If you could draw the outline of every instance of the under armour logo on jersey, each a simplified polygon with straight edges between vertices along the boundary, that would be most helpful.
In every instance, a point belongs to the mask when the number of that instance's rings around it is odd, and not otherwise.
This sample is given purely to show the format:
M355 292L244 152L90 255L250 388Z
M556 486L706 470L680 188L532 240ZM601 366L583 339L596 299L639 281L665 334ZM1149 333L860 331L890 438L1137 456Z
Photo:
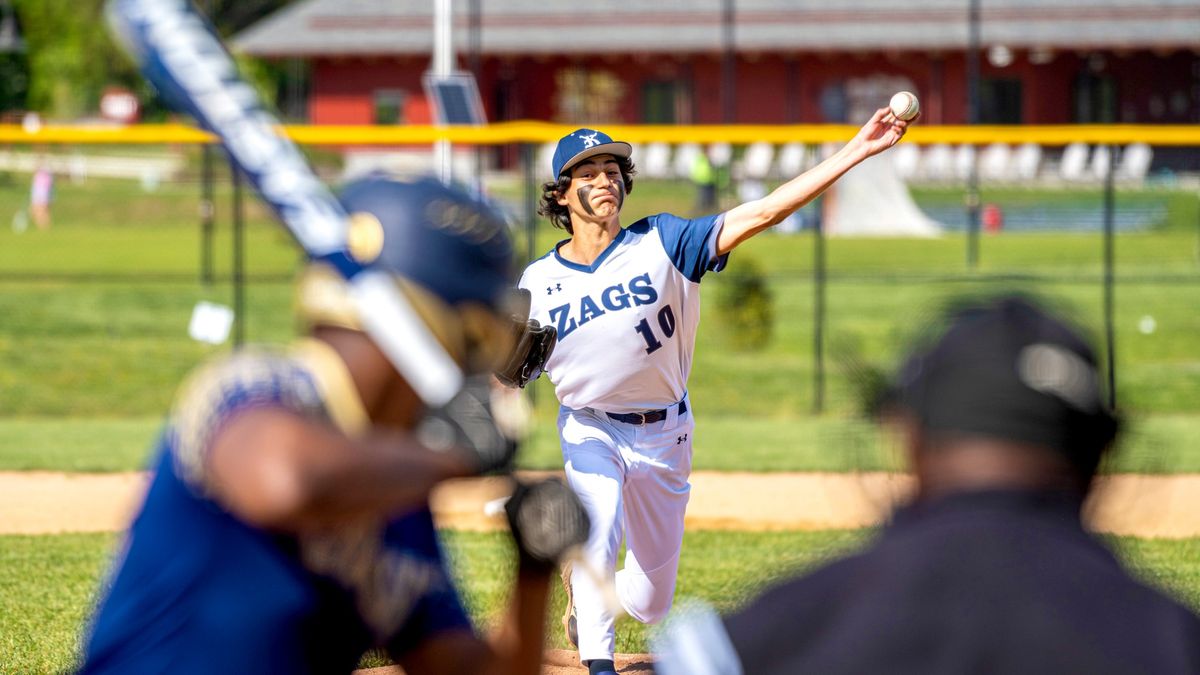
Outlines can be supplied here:
M598 132L594 132L586 135L580 135L580 138L584 141L585 149L593 147L598 145L601 143L596 138Z
M686 441L687 441L688 437L687 433L682 435L677 437L677 444L681 444Z
M556 283L552 286L547 286L546 291L547 289L547 295L552 295L556 291L561 291L562 287L560 283Z

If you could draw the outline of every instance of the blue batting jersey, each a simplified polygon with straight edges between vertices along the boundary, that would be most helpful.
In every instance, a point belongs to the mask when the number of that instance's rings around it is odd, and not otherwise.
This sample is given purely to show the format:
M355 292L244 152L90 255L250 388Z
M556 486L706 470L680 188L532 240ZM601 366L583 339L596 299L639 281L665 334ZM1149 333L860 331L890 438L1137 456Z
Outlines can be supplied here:
M716 241L723 223L723 214L688 220L669 214L658 214L640 220L619 232L611 245L589 266L563 259L556 248L527 267L518 285L532 293L531 318L556 327L559 340L545 368L562 404L573 409L592 408L619 414L662 408L683 399L692 361L700 308L699 283L705 272L722 270L729 255L717 256Z
M153 479L141 510L131 527L91 627L82 673L350 672L366 649L379 646L399 655L439 631L472 629L447 573L429 509L424 508L387 521L367 522L315 534L293 535L265 531L249 525L227 512L211 494L211 483L205 469L205 454L212 436L233 414L252 407L273 406L327 421L351 432L366 427L366 417L341 363L322 343L308 342L292 354L239 353L201 371L186 388L161 438Z

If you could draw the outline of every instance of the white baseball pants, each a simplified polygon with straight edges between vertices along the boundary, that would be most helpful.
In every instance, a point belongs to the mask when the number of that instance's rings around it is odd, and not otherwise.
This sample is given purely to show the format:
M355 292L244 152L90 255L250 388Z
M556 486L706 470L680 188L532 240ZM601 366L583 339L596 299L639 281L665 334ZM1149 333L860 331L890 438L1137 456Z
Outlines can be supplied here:
M617 597L627 614L646 624L664 619L672 605L684 527L684 515L690 492L693 420L689 400L688 411L680 415L675 404L664 421L643 425L624 424L592 409L561 408L558 421L567 481L581 500L591 519L591 533L583 553L590 564L614 582ZM601 588L576 565L572 577L581 660L612 659L615 644L614 617L605 607ZM623 536L627 547L623 570L614 572Z

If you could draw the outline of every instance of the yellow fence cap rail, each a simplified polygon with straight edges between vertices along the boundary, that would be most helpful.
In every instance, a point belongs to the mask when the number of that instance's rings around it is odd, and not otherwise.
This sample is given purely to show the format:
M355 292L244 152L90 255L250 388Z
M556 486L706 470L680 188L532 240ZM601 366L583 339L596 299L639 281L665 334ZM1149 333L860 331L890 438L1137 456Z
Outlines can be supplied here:
M1075 143L1124 145L1137 142L1161 146L1200 146L1200 125L1145 125L935 126L916 124L906 136L905 142L920 144L1034 144L1054 146ZM553 142L578 127L537 121L514 121L474 127L340 125L336 126L288 125L281 129L299 144L333 146L378 146L423 145L441 140L470 145ZM598 125L615 139L638 143L716 143L747 144L757 142L818 144L847 142L859 127L844 125ZM0 144L193 144L214 142L213 136L195 127L182 124L154 124L123 126L89 126L43 125L34 132L14 124L0 126Z

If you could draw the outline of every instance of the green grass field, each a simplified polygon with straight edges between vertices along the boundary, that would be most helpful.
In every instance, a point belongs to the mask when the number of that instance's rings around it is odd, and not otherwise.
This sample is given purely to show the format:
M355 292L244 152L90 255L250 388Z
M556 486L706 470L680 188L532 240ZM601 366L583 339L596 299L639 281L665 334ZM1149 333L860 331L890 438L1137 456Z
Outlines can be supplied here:
M0 470L120 471L141 468L179 380L202 359L229 349L196 344L185 335L191 309L199 299L232 303L228 187L218 190L215 284L199 283L198 185L166 184L152 194L124 181L58 182L51 230L14 233L6 223L28 198L25 178L0 178ZM740 352L728 346L725 326L708 290L689 392L698 415L696 469L755 471L892 469L898 464L885 439L857 414L861 404L847 362L891 366L933 306L956 293L1013 287L1039 292L1066 306L1097 335L1101 314L1101 239L1094 234L1005 234L983 237L979 270L964 269L965 238L954 233L934 240L833 239L829 241L826 413L813 415L813 236L764 234L735 252L731 265L752 257L765 269L776 318L771 339L762 351ZM1199 200L1188 192L1119 193L1118 205L1164 204L1164 218L1152 231L1119 235L1117 242L1116 356L1119 403L1131 422L1123 449L1107 470L1162 473L1200 472L1200 295ZM0 536L0 673L48 672L70 668L79 631L116 538L112 535ZM768 533L688 533L680 576L680 595L704 598L727 610L742 603L771 579L851 549L863 541L864 532ZM301 260L295 248L248 196L246 334L250 341L282 343L294 335L289 278ZM484 625L499 612L511 564L504 536L449 533L446 538L471 611ZM1200 608L1200 539L1177 541L1116 539L1115 544L1142 576ZM560 467L553 393L544 379L534 387L538 425L521 461L530 468ZM627 207L625 223L658 210L688 214L693 193L686 183L640 182ZM983 200L1015 204L1079 205L1099 202L1098 191L984 190ZM618 649L642 652L647 640L641 626L629 621L619 626ZM538 256L564 235L541 222L532 245ZM941 189L917 192L917 200L930 204L955 203L962 195ZM517 204L518 186L497 184L495 193ZM1157 322L1154 333L1138 330L1146 315ZM563 647L552 617L554 644ZM726 284L718 274L705 286Z
M200 359L229 349L193 343L185 333L191 309L199 299L232 303L228 187L218 190L217 282L210 286L199 283L200 242L196 184L168 184L149 194L131 182L97 181L75 186L64 180L57 189L52 229L19 233L0 227L0 431L0 467L106 471L138 467L179 381ZM830 239L828 246L825 415L814 416L812 235L761 235L734 252L730 268L751 257L765 269L776 319L771 339L762 351L737 351L728 345L728 327L712 301L725 280L718 274L709 281L690 389L698 425L698 468L760 470L845 470L891 466L874 433L855 418L861 403L845 364L860 361L890 368L928 312L950 295L1000 288L1030 289L1064 305L1097 336L1102 314L1101 241L1096 234L1004 234L982 238L980 270L965 271L963 236L952 234L936 239ZM1119 235L1115 335L1119 405L1133 420L1126 459L1115 463L1116 470L1191 471L1200 463L1192 446L1200 437L1200 334L1200 261L1197 257L1198 199L1185 192L1119 193L1117 203L1165 203L1165 219L1152 231ZM249 341L284 342L294 334L290 278L300 259L293 245L248 196L246 334ZM629 200L626 222L654 211L689 212L692 188L681 183L643 182ZM552 426L556 410L551 389L544 380L535 387L539 427L523 462L529 467L552 467L559 462ZM1099 202L1097 191L984 191L986 201L1079 205ZM20 209L27 194L23 182L0 183L0 216ZM564 234L541 223L533 249L540 254ZM917 192L918 199L941 204L962 197L952 190ZM516 186L496 185L500 197L516 198ZM1156 322L1152 334L1138 329L1148 315Z
M118 538L114 535L78 534L51 536L0 536L0 673L62 672L73 667L83 625L91 610L100 578ZM725 611L734 609L756 595L773 580L800 571L855 549L870 535L864 531L752 533L694 532L685 535L677 598L700 598ZM445 532L445 542L467 606L478 626L492 625L502 612L512 573L511 551L506 535ZM1129 564L1144 580L1167 590L1187 604L1200 610L1200 539L1171 541L1118 538L1110 540ZM627 619L618 623L617 650L628 654L647 651L646 627ZM561 615L564 599L556 581L548 625L550 646L567 647L555 617Z
M207 288L195 281L53 281L0 281L0 355L7 367L0 374L0 409L5 417L155 415L164 411L180 378L204 356L225 350L192 342L185 333L192 306L201 299L230 301L228 286ZM737 352L724 345L720 316L707 301L690 386L695 405L703 413L772 417L805 415L811 410L813 393L812 286L806 279L771 277L776 319L772 341L760 352ZM1200 409L1200 359L1195 348L1200 328L1200 313L1192 311L1200 294L1200 281L1150 282L1125 280L1117 291L1116 325L1118 398L1122 408L1139 413L1189 413ZM843 363L849 357L888 366L900 356L920 314L955 292L977 290L987 282L903 283L835 280L829 287L826 359L828 407L834 412L853 412L856 402ZM247 286L246 336L253 341L283 342L293 334L290 285L285 282L258 282ZM1074 307L1084 324L1099 324L1101 293L1094 284L1071 282L1020 283ZM1144 316L1153 316L1157 327L1151 335L1138 331ZM780 238L775 247L804 247L808 242Z
M696 435L694 470L731 471L863 471L903 469L897 453L880 431L864 420L835 416L803 416L791 418L747 418L730 415L706 415ZM103 472L139 470L145 467L162 419L146 417L64 419L51 417L0 419L0 470L29 470ZM1121 446L1102 469L1109 472L1163 474L1200 472L1200 444L1196 443L1196 417L1184 414L1161 414L1133 418ZM532 469L561 469L562 459L550 406L543 406L541 420L521 453L521 466Z

